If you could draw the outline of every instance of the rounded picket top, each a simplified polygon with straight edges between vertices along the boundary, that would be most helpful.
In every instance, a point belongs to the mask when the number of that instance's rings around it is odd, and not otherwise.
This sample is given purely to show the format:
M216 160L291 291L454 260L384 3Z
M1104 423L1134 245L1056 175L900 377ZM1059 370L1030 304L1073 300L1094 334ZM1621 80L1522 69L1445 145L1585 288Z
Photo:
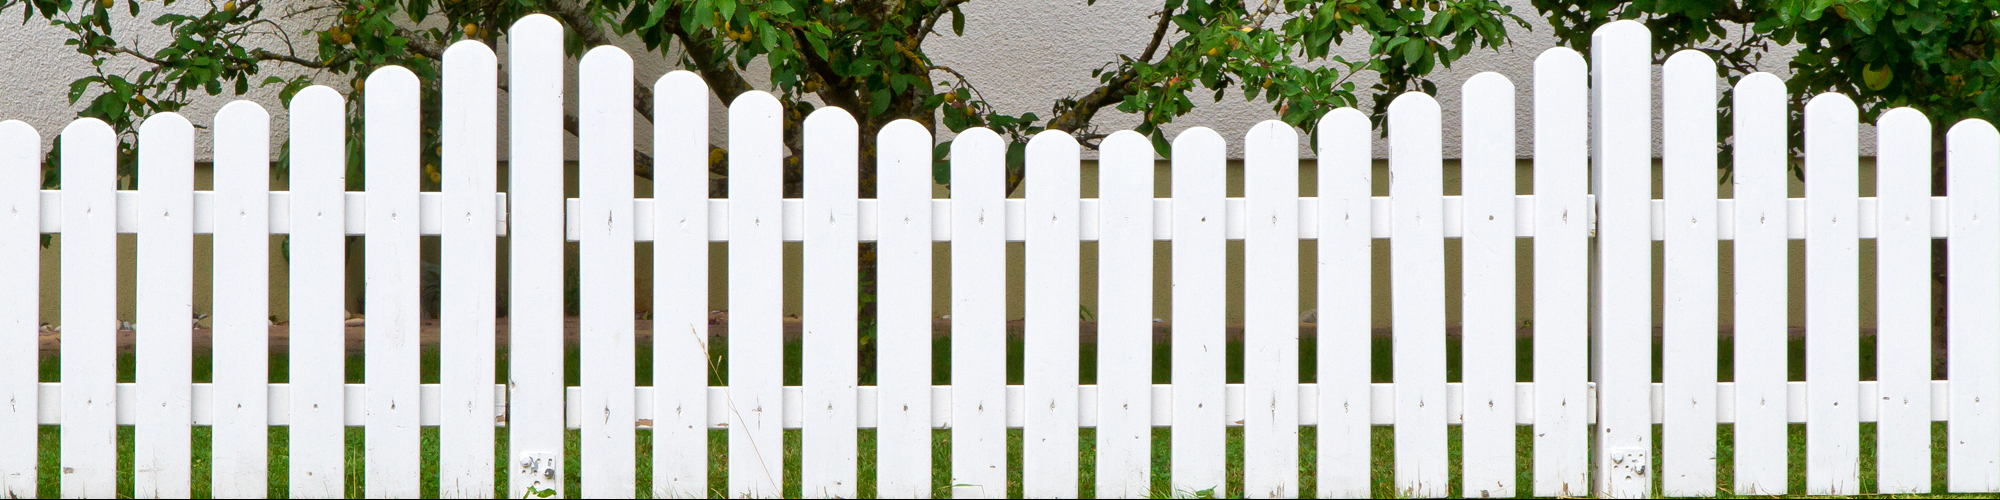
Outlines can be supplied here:
M467 39L452 44L444 51L442 59L447 67L459 64L472 63L490 66L494 64L497 58L493 50L484 43L478 40Z
M1078 143L1069 132L1051 129L1040 132L1030 138L1027 147L1030 151L1034 151L1049 148L1056 148L1065 147L1074 148L1078 147Z
M782 112L782 105L773 94L762 91L753 90L741 94L729 104L730 122L736 122L739 115L746 117L763 115L776 116Z
M1614 50L1633 43L1643 44L1650 48L1650 32L1643 23L1633 20L1621 20L1602 25L1592 32L1592 45L1594 49L1604 43L1615 43L1622 47L1605 47L1608 50Z
M885 178L896 176L911 176L920 175L928 179L933 175L932 166L929 161L929 150L935 142L928 130L919 123L909 119L897 119L883 126L876 137L878 154L878 177ZM890 152L900 147L909 147L914 144L924 149L923 161L898 161Z
M336 89L323 85L313 85L301 90L293 96L290 102L290 109L296 110L311 107L338 106L343 104L344 97Z
M1253 126L1245 135L1245 161L1246 173L1264 172L1266 165L1271 168L1270 172L1274 175L1295 174L1299 167L1297 163L1298 133L1291 125L1279 120L1265 120ZM1276 153L1277 157L1271 157L1269 161L1255 161L1265 158L1268 153ZM1288 168L1284 163L1288 158L1291 164Z
M1388 113L1392 118L1390 123L1394 123L1393 117L1399 114L1410 113L1422 113L1434 115L1439 113L1439 105L1433 96L1417 91L1410 91L1396 97L1389 105Z
M814 110L803 122L808 131L823 127L833 127L843 130L848 130L857 128L856 122L850 113L843 109L835 106L825 106ZM849 135L854 134L849 131Z
M1919 110L1912 107L1905 106L1891 109L1883 113L1878 119L1877 124L1878 130L1893 127L1922 127L1926 132L1923 136L1928 137L1928 130L1931 125L1927 116Z
M537 35L550 33L561 36L563 28L560 22L545 14L536 13L524 16L510 26L508 33L510 39L524 32L530 32Z
M608 69L625 68L625 72L629 73L632 64L632 60L628 53L616 46L610 45L603 45L591 49L579 60L579 75L585 75L590 74L594 71L603 71ZM612 65L609 67L602 67L606 65Z
M1226 147L1223 138L1215 131L1209 128L1197 126L1186 129L1172 139L1172 150L1177 153L1181 151L1183 147Z
M1333 110L1322 117L1316 130L1327 130L1332 127L1352 126L1358 122L1364 127L1368 126L1368 118L1364 112L1352 107L1342 107Z
M1074 183L1079 173L1079 147L1077 141L1068 132L1059 130L1046 130L1036 134L1027 142L1025 153L1027 173L1031 178L1041 176L1055 176L1065 178L1064 183Z
M259 104L253 101L245 100L235 100L226 104L217 112L215 121L219 124L225 121L248 120L269 120L269 113Z
M163 133L169 133L184 130L188 131L188 136L192 138L192 123L183 116L174 112L165 112L146 117L139 126L139 136L143 138ZM0 130L0 134L5 134L4 130Z
M1977 118L1969 118L1954 124L1947 133L1947 149L1952 150L1970 147L1975 143L1983 149L1993 149L1995 144L2000 144L2000 131L1996 131L1995 127L1985 120Z
M1712 58L1700 50L1686 49L1677 52L1670 56L1663 65L1663 71L1667 72L1704 70L1712 75L1715 71L1715 64Z
M1498 72L1487 71L1479 73L1468 79L1461 89L1466 97L1475 97L1475 92L1482 93L1503 93L1507 96L1512 96L1515 87L1511 80Z
M19 120L0 121L0 179L7 179L5 182L21 182L25 184L39 187L41 153L40 155L41 137L31 125ZM31 176L33 180L29 180L25 177L19 181L8 179L18 174L22 176Z
M366 90L378 90L391 88L400 89L406 88L414 91L417 86L417 78L409 69L394 65L387 65L376 69L364 80L365 88L356 88L356 94Z
M1858 123L1858 110L1852 99L1841 93L1828 92L1814 96L1808 101L1805 107L1805 112L1807 116L1807 123L1813 123L1813 117L1817 115L1828 114L1844 115L1852 118L1845 121Z
M679 96L687 96L701 99L705 103L709 90L704 80L696 73L685 70L675 70L661 76L654 84L654 93L661 102Z
M64 138L103 134L107 136L113 135L111 128L104 122L96 118L85 117L74 120L64 127L59 136Z
M1587 64L1581 54L1567 47L1555 47L1545 50L1537 57L1534 64L1536 73L1540 74L1551 71L1566 71L1581 74L1587 70Z
M1733 92L1740 97L1746 95L1770 95L1783 96L1786 91L1784 80L1768 72L1757 72L1740 77L1733 88Z
M1123 130L1112 133L1099 144L1100 158L1108 158L1124 156L1143 156L1146 160L1146 165L1151 169L1151 161L1155 155L1149 139L1145 135L1129 130ZM1119 175L1102 170L1099 175L1103 178L1109 178L1113 175ZM1100 167L1106 167L1120 163L1100 161Z

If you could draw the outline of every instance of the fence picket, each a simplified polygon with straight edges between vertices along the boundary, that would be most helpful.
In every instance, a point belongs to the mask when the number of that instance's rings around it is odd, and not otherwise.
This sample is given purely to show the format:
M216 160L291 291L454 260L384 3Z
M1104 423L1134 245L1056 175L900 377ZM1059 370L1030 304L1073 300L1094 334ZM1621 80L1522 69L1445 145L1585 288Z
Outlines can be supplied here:
M1367 116L1354 108L1338 108L1319 123L1318 177L1317 312L1316 316L1318 411L1316 476L1318 498L1357 498L1371 495L1371 464L1372 300L1372 136Z
M38 323L41 275L39 265L0 266L0 395L10 404L0 408L0 495L16 498L35 498L38 479L39 353ZM19 120L0 121L0 204L8 207L5 216L0 216L0 258L8 262L40 262L40 232L41 138L34 128Z
M952 479L952 498L1001 498L1009 496L1007 485L1006 400L1005 341L1005 269L992 264L1005 259L1005 186L1003 157L1006 146L997 134L985 128L966 129L951 142L952 217L951 260L952 310L951 355Z
M1462 429L1463 477L1467 497L1515 497L1516 468L1515 445L1516 328L1515 189L1515 104L1513 84L1500 74L1488 72L1470 78L1463 89L1462 140L1463 243L1462 280L1463 348L1464 422Z
M419 495L420 345L421 281L418 204L420 97L416 75L401 67L385 66L368 77L363 96L365 121L366 204L365 270L367 306L364 333L366 399L365 464L366 497L415 497Z
M802 496L824 498L854 498L857 494L857 420L858 277L858 128L851 115L838 107L816 109L805 121L805 232L803 270L803 350L813 354L802 358L804 401L801 485Z
M64 170L61 220L64 228L61 244L61 321L65 340L60 344L62 393L60 453L61 495L65 498L111 497L116 494L115 362L116 302L104 299L116 294L116 267L103 265L117 258L115 226L116 138L109 126L91 117L74 121L62 131L60 154Z
M1582 496L1588 493L1589 437L1588 424L1596 409L1587 402L1590 297L1589 292L1590 215L1596 211L1588 200L1588 70L1581 54L1566 48L1551 48L1536 58L1534 84L1535 127L1533 189L1535 197L1533 367L1534 392L1534 496Z
M1134 132L1122 131L1107 137L1100 145L1099 173L1097 355L1098 422L1096 430L1095 493L1099 498L1137 498L1151 494L1151 447L1153 318L1153 205L1155 154L1148 139Z
M290 344L296 352L317 354L291 357L289 365L290 399L289 464L290 494L295 498L340 498L345 496L344 390L346 345L344 324L346 252L344 192L346 184L345 104L341 95L329 87L313 86L300 91L291 101L290 116L291 233L289 242Z
M632 156L633 141L632 102L632 59L615 46L600 46L586 53L579 65L579 191L583 220L590 221L579 246L580 350L584 362L580 368L583 413L580 451L583 465L581 491L585 497L621 497L634 495L636 448L634 340L636 322L631 308L635 301ZM734 363L755 366L752 361L738 357Z
M213 403L213 487L217 497L262 498L266 493L268 455L267 409L269 309L269 114L253 101L235 101L225 105L215 118L215 203L213 332L215 396Z
M1267 120L1253 127L1245 138L1244 349L1244 373L1246 416L1244 420L1244 496L1268 498L1296 498L1298 477L1298 336L1299 328L1298 201L1299 185L1298 138L1295 129L1281 121Z
M1716 202L1716 68L1714 62L1700 51L1683 50L1670 57L1663 67L1662 89L1664 171L1662 185L1665 204L1663 351L1665 424L1662 439L1663 494L1673 496L1714 496L1715 490L1717 425L1716 421L1717 341L1718 308Z
M1807 456L1806 488L1811 495L1859 494L1858 475L1858 327L1858 223L1857 110L1847 97L1832 93L1816 96L1807 103L1805 127L1806 170L1813 173L1806 185L1807 217L1806 268L1808 292L1806 298L1806 378L1808 387Z
M1078 452L1079 311L1080 303L1079 149L1074 138L1064 131L1047 131L1036 135L1028 144L1025 155L1029 178L1036 179L1026 194L1024 365L1025 423L1023 433L1023 494L1028 497L1065 498L1077 496Z
M444 54L441 154L444 213L440 252L451 257L441 262L440 289L440 408L439 481L441 497L479 498L493 495L493 438L496 272L496 206L497 62L495 54L481 42L468 40L452 44Z
M535 13L516 22L508 32L509 222L508 314L509 328L508 407L509 498L533 497L537 491L563 491L565 455L564 405L546 404L564 396L565 230L563 217L565 194L563 131L565 68L562 26L551 17ZM655 376L668 374L674 365L659 364ZM660 103L679 101L677 94L663 94ZM657 477L672 477L668 469L655 466ZM677 157L660 154L661 162ZM656 488L669 482L655 479ZM706 453L679 454L706 457ZM662 181L662 188L676 184ZM535 457L547 458L539 465Z
M926 498L932 495L932 364L903 361L932 359L932 136L915 121L899 120L884 126L877 140L878 237L876 274L878 292L876 377L877 393L877 495L884 498Z
M1176 137L1172 145L1171 187L1174 203L1172 227L1172 377L1171 488L1174 495L1196 495L1206 491L1220 498L1225 482L1225 301L1225 144L1218 133L1203 127L1192 127Z
M147 118L140 126L139 169L147 182L140 188L141 214L135 289L137 324L146 325L145 335L136 335L136 379L139 395L133 442L133 495L137 498L188 498L191 493L192 349L193 259L193 150L194 130L191 123L176 113L162 113Z
M1912 108L1897 108L1884 113L1878 120L1876 182L1877 206L1876 279L1877 371L1879 399L1876 437L1878 494L1929 493L1931 480L1931 371L1932 345L1930 199L1932 125L1922 113Z
M1598 409L1594 491L1602 497L1652 497L1652 422L1650 408L1651 355L1651 245L1650 228L1652 119L1650 35L1641 23L1621 20L1599 27L1592 36L1592 94L1593 186L1597 196L1596 265L1592 277L1593 305L1591 355Z
M654 192L654 328L653 489L656 499L710 496L707 481L709 454L687 450L708 450L707 397L709 375L708 266L672 264L709 262L708 167L709 131L708 88L696 73L677 70L661 77L655 85L654 149L656 161ZM552 221L552 230L561 231L561 221Z
M1948 275L1947 311L1948 376L1950 388L1947 458L1947 487L1950 492L2000 492L2000 405L2000 365L1993 362L1992 356L2000 347L2000 283L2000 265L1992 257L2000 254L2000 229L1991 222L2000 216L2000 176L1994 166L2000 163L2000 134L1984 120L1966 120L1954 125L1947 133L1947 148L1950 237L1947 243Z
M1733 92L1733 188L1735 208L1734 271L1734 353L1787 353L1788 321L1787 253L1788 115L1784 82L1770 73L1753 73L1738 80ZM1734 358L1735 412L1733 452L1735 493L1781 495L1787 493L1788 407L1786 364L1741 354Z
M1388 120L1392 218L1391 257L1391 282L1393 335L1392 374L1396 389L1395 452L1395 489L1399 494L1422 497L1445 496L1449 483L1446 425L1442 184L1440 112L1435 100L1424 93L1406 93L1391 101Z
M729 270L730 339L727 344L729 364L727 383L730 396L729 496L769 497L781 495L783 482L781 409L782 373L782 309L781 246L782 107L773 96L759 91L741 94L729 108L730 216Z

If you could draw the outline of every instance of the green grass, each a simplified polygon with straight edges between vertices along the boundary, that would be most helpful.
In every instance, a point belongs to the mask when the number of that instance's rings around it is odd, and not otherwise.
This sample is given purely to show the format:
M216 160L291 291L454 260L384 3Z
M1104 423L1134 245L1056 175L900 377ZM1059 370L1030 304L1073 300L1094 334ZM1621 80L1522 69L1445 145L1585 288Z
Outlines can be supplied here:
M1371 473L1375 497L1395 497L1393 428L1379 426L1373 430ZM38 495L47 499L59 496L59 426L41 427ZM288 427L270 428L269 497L288 497ZM1165 429L1153 430L1153 498L1198 494L1170 490L1170 433ZM426 497L438 497L438 429L425 427L421 433L420 493ZM709 497L727 497L727 431L709 432ZM210 498L210 433L207 427L192 428L194 495ZM347 497L363 497L363 430L349 427L346 431ZM950 497L950 431L933 431L933 496ZM1237 497L1242 496L1242 429L1230 428L1226 444L1227 483L1223 491L1207 493ZM1300 428L1299 492L1309 497L1315 491L1315 428ZM875 496L874 431L859 430L859 495ZM1086 498L1094 497L1094 431L1080 430L1078 491ZM1733 428L1724 424L1718 431L1718 493L1731 498ZM650 431L639 430L635 444L638 468L634 496L650 497L652 452ZM1522 491L1532 491L1533 442L1530 427L1516 428L1518 485ZM1805 428L1791 424L1789 491L1804 491ZM580 497L581 472L578 431L566 432L565 497ZM799 430L785 431L785 495L800 496ZM132 427L120 427L119 432L119 495L132 496ZM1874 424L1861 424L1861 491L1874 492ZM1021 497L1021 430L1008 431L1009 497ZM1933 491L1944 491L1945 425L1933 424ZM495 457L496 497L506 496L507 428L496 429ZM1452 496L1461 496L1460 428L1454 426L1448 430ZM1373 377L1377 382L1390 382L1390 341L1377 339L1372 347ZM950 341L938 340L932 359L934 384L949 384ZM785 384L800 384L800 343L785 344ZM1154 351L1154 382L1170 384L1171 348L1159 344ZM1303 383L1315 380L1315 343L1302 339L1300 376ZM1529 381L1533 362L1531 341L1522 340L1517 347L1517 380ZM1081 383L1096 383L1095 345L1084 344L1080 353ZM1012 341L1008 349L1008 383L1021 384L1022 344ZM635 353L638 384L651 385L651 350L643 346ZM1241 343L1228 344L1227 381L1241 383ZM438 353L428 348L422 355L422 382L437 383ZM1788 365L1792 380L1803 379L1803 344L1793 341ZM566 351L566 385L578 385L579 353L573 345ZM1727 341L1720 345L1719 380L1730 381L1733 354ZM1459 348L1456 342L1448 342L1447 380L1459 381ZM289 358L281 355L270 358L272 383L286 382ZM1873 379L1872 338L1863 338L1862 378ZM198 356L193 365L197 383L211 380L212 359ZM364 363L358 354L347 358L348 382L361 383ZM132 355L119 356L119 381L131 383L135 367ZM58 382L58 360L45 358L40 371L44 382ZM726 372L726 348L718 343L711 358L718 370ZM496 381L504 381L507 357L504 351L497 353ZM1659 426L1655 426L1654 470L1660 470ZM873 370L864 369L858 374L864 386L874 384ZM722 385L725 377L711 373L710 384ZM1659 379L1660 363L1655 359L1655 381ZM1929 495L1924 498L1945 498L1951 495Z

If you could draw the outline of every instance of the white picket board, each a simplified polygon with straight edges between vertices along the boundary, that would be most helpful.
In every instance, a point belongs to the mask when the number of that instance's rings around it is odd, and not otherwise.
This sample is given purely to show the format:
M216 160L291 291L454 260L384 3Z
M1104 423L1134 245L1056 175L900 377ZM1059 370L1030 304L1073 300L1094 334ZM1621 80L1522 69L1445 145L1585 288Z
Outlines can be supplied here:
M1445 325L1441 135L1439 109L1434 98L1422 93L1405 93L1391 102L1388 115L1390 191L1392 225L1391 248L1391 288L1393 336L1392 375L1396 389L1395 458L1394 489L1400 495L1421 497L1445 496L1450 482L1447 452L1445 374Z
M1588 424L1597 409L1588 403L1589 267L1592 204L1588 198L1588 74L1582 55L1561 47L1546 50L1535 60L1534 103L1535 108L1533 249L1534 357L1534 496L1583 496L1588 494L1589 435Z
M1852 101L1843 95L1830 93L1813 97L1806 105L1805 142L1807 220L1806 259L1806 380L1808 384L1807 458L1806 489L1810 495L1843 495L1859 493L1859 436L1857 403L1859 314L1858 209L1858 112Z
M418 223L420 97L416 75L401 67L385 66L369 76L363 95L366 145L364 149L366 202L365 275L367 304L364 331L366 410L364 482L367 497L413 498L419 495L420 357L421 274Z
M116 260L114 191L117 186L115 136L109 126L91 117L71 122L60 135L63 172L61 263L61 324L65 329L60 348L63 398L60 441L61 495L65 498L113 497L116 493L115 363L116 302L104 298L116 296L117 267L105 265Z
M1787 218L1788 116L1785 83L1773 74L1759 72L1740 78L1733 91L1733 188L1735 209L1734 270L1734 360L1734 492L1741 494L1786 494L1788 485L1787 364L1747 354L1788 352Z
M1244 377L1246 413L1244 421L1244 496L1260 498L1297 498L1299 467L1298 425L1299 247L1299 172L1297 131L1283 121L1267 120L1252 127L1245 137L1244 344Z
M1004 140L986 128L973 128L960 133L950 144L952 231L951 245L952 329L951 357L952 476L950 480L952 498L1007 498L1007 479L1005 335L1005 268L993 263L1005 261L1005 218Z
M1931 483L1931 451L1930 394L1932 347L1930 199L1932 125L1920 111L1908 107L1889 110L1877 120L1876 219L1876 376L1879 395L1876 437L1877 490L1884 494L1928 494ZM1869 401L1859 401L1863 408L1870 406Z
M1038 498L1072 498L1077 496L1078 455L1078 419L1080 279L1080 203L1080 161L1078 144L1068 132L1051 130L1037 134L1026 144L1026 176L1034 182L1027 187L1024 303L1024 356L1025 426L1023 432L1022 471L1023 496Z
M136 335L136 380L139 392L133 442L133 495L137 498L188 498L192 487L191 396L192 357L193 249L194 130L192 124L176 113L161 113L146 118L140 127L139 170L145 181L140 190L143 217L138 242L135 321L145 326L145 335Z
M213 277L214 374L216 397L213 403L213 485L216 496L263 498L266 494L268 456L267 407L269 315L268 307L269 285L269 114L252 101L235 101L225 105L215 118Z
M1715 492L1717 426L1714 387L1717 379L1718 271L1716 195L1717 77L1715 62L1698 50L1679 50L1662 67L1663 196L1665 200L1663 309L1663 369L1665 422L1662 437L1662 493L1671 496L1713 496Z
M781 104L769 94L755 91L739 95L729 108L729 228L731 237L728 249L729 340L727 346L730 414L728 497L779 497L784 483L782 428L782 296L781 251L782 141Z
M1151 495L1151 459L1153 351L1153 209L1155 153L1146 137L1131 131L1120 131L1106 138L1099 146L1098 282L1097 343L1095 493L1098 498L1133 498Z
M347 183L345 105L341 95L326 86L313 86L300 91L291 101L289 116L291 196L289 251L290 346L298 353L324 353L290 357L288 381L290 386L289 485L293 498L341 498L345 496L346 450L344 435L345 327L346 250L344 192Z
M858 127L851 115L836 106L816 110L804 121L805 239L803 246L803 346L802 369L804 398L801 458L801 495L813 498L856 498L858 467L857 417L858 281Z
M877 326L876 341L877 439L876 454L877 496L884 498L929 498L932 494L932 363L932 244L932 136L920 123L901 119L884 126L877 138L877 198L880 208L876 224L882 234L877 244Z
M545 404L564 397L564 265L565 133L561 125L564 113L565 62L562 25L547 15L533 14L518 20L508 32L509 192L509 339L508 400L516 403L508 407L509 498L532 497L535 491L562 490L565 442L563 406ZM556 467L533 467L532 456L547 457ZM655 466L656 477L668 475L667 470ZM656 375L670 369L668 365L656 365ZM675 94L666 94L660 102L675 101ZM660 162L675 157L661 154Z
M1947 192L1951 199L1949 206L1950 237L1947 244L1947 266L1951 271L1947 283L1948 337L1947 379L1951 381L1947 454L1947 489L1951 492L2000 492L2000 405L2000 364L1993 363L1993 355L2000 347L2000 283L2000 264L1991 257L2000 254L2000 227L1993 223L2000 214L2000 156L2000 135L1988 122L1974 119L1955 124L1947 133Z
M709 455L707 451L708 435L706 423L709 365L708 290L709 277L707 265L660 265L656 263L709 263L708 163L709 137L708 88L696 73L676 70L661 77L655 85L654 168L654 268L653 463L653 493L656 498L706 497ZM550 221L553 230L560 230L560 221Z
M1462 366L1464 422L1461 432L1464 496L1513 497L1517 486L1515 405L1517 304L1515 215L1515 104L1513 83L1499 73L1485 72L1470 78L1463 87L1461 185L1463 196L1462 309L1463 321Z
M635 495L636 458L635 373L635 246L633 242L633 177L632 58L616 46L601 46L588 51L578 64L580 133L578 137L579 193L586 226L579 248L580 340L580 380L583 392L580 454L582 458L581 491L586 498L623 497Z
M1652 497L1652 435L1649 391L1651 375L1651 240L1650 230L1652 116L1650 36L1643 24L1629 20L1610 23L1596 29L1592 41L1592 147L1593 190L1597 196L1596 266L1592 268L1592 379L1596 381L1598 413L1594 464L1597 495L1616 498Z
M41 273L39 265L0 266L0 395L10 404L0 408L0 494L16 498L34 498L37 494L38 436L39 318ZM7 207L6 215L0 217L0 257L10 262L40 262L40 232L41 138L31 125L15 120L0 121L0 204Z
M1317 191L1318 210L1316 354L1317 412L1316 455L1317 497L1322 498L1357 498L1371 495L1371 461L1372 303L1374 296L1372 288L1372 134L1367 116L1355 108L1336 108L1319 123Z
M1194 127L1180 133L1172 143L1171 191L1176 204L1172 213L1172 289L1171 370L1173 426L1170 431L1171 490L1187 496L1206 491L1223 497L1225 482L1225 313L1225 178L1226 145L1220 135L1205 127Z
M495 211L497 136L497 59L493 51L479 41L467 40L450 45L443 57L441 159L441 190L444 195L443 226L440 247L442 258L440 274L439 336L440 368L439 494L447 498L481 498L493 496L493 425L496 317L495 305L497 285Z

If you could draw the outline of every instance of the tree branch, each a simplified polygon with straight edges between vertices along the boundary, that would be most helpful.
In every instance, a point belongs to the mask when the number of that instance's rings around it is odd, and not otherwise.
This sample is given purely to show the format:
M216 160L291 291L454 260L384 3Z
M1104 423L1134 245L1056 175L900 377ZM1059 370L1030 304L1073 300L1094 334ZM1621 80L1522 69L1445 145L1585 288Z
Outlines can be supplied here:
M1137 69L1128 66L1100 87L1064 106L1059 103L1056 114L1048 123L1047 129L1074 133L1088 126L1096 112L1105 107L1115 105L1134 92L1132 85L1137 76ZM1171 25L1171 11L1161 11L1159 21L1147 48L1137 63L1150 63Z

